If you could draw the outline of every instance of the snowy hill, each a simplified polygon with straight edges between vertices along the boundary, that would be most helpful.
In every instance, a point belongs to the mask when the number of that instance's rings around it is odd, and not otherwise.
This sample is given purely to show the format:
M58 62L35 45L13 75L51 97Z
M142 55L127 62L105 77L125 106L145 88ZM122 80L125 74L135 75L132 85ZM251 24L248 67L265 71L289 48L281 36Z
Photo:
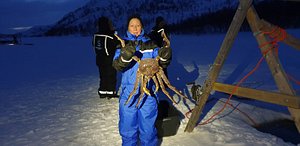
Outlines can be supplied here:
M168 23L173 24L177 24L189 18L198 17L205 13L214 12L223 8L236 8L238 1L226 0L160 0L146 1L148 0L125 0L121 1L117 0L90 0L87 4L67 14L50 28L48 31L43 31L39 32L42 34L46 33L46 35L59 35L80 34L84 35L91 34L96 31L96 23L97 19L101 16L107 16L112 19L116 26L117 30L124 30L124 26L129 15L134 13L138 13L142 16L143 20L146 25L146 30L149 30L153 25L157 16L161 16L165 17Z
M97 20L100 16L107 16L112 19L116 26L117 30L124 30L123 27L125 24L128 17L129 16L135 13L139 13L142 17L144 22L146 24L146 30L149 30L154 23L157 16L162 16L166 18L168 23L173 24L181 23L180 22L189 18L194 17L200 16L204 13L213 12L224 7L234 7L237 5L237 1L219 0L206 0L202 1L194 0L156 0L150 1L142 0L125 0L121 1L117 0L92 0L84 6L66 15L53 26L47 33L47 35L57 35L73 33L79 32L82 34L90 34L96 31L95 25Z
M154 24L156 16L163 16L171 27L171 32L196 32L200 33L207 32L226 32L227 29L236 10L238 4L238 0L150 0L125 0L121 1L117 0L90 0L83 6L73 11L68 13L55 23L47 26L37 26L24 33L25 36L41 36L82 35L92 35L96 30L96 25L97 19L101 16L106 16L111 18L116 28L121 34L125 32L126 23L128 16L134 13L138 13L142 16L146 32L148 32ZM289 28L299 28L300 24L299 20L300 16L298 12L300 6L300 2L294 1L283 1L261 0L254 0L253 4L256 7L259 14L263 18L282 27ZM250 30L247 25L241 28L244 30Z

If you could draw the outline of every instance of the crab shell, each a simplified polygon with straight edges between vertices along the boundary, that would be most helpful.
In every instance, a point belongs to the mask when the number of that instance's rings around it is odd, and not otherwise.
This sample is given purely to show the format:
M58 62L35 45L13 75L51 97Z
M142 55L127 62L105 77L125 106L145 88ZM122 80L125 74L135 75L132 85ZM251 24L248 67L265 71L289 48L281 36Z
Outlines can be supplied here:
M139 70L141 73L142 74L149 77L153 77L155 74L156 73L159 71L160 67L157 60L152 58L149 58L142 60L138 63L140 63L139 68Z

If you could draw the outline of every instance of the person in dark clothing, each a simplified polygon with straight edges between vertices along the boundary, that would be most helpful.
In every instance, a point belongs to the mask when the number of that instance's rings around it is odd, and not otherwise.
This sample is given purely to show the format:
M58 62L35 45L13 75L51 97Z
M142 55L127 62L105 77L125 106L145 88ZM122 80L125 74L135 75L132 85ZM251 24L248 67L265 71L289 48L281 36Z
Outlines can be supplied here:
M116 70L112 67L112 63L116 48L120 46L120 42L116 37L114 34L116 33L113 27L112 22L108 18L103 16L99 18L98 23L98 32L94 34L93 39L93 47L95 51L96 57L96 65L98 66L100 83L99 84L98 93L101 99L102 98L108 97L109 98L114 97L118 97L116 89L117 78L117 74Z
M155 25L152 29L150 33L148 34L149 38L155 42L158 47L164 47L164 45L170 45L170 37L169 31L167 27L167 23L166 22L162 16L158 16L156 19L156 21ZM167 68L163 68L164 72L168 79L168 75ZM167 44L168 42L169 44Z
M168 40L170 40L170 36L169 31L167 27L167 24L163 17L159 16L156 18L156 22L155 25L152 29L150 33L148 35L152 41L153 40L156 43L158 47L162 47L164 46L166 42L165 43L164 39L166 36Z

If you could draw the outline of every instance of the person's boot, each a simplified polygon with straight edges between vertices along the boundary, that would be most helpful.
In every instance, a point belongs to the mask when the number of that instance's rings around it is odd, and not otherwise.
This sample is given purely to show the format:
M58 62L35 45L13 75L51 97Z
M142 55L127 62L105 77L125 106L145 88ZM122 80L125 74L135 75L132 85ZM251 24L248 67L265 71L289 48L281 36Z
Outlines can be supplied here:
M105 98L107 97L106 94L101 94L99 90L98 91L99 98L102 98L100 99Z
M118 96L116 91L113 91L113 94L107 94L108 98L108 99L113 98L119 98L119 94Z

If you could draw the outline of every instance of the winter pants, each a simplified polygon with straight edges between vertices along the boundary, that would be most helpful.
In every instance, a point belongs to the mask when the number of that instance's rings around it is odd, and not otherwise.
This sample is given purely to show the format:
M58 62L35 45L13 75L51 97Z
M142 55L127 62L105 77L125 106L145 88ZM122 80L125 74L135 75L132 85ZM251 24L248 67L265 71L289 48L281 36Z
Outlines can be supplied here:
M143 146L156 146L158 141L157 136L157 132L155 126L155 122L158 114L157 103L156 99L153 97L149 96L143 97L146 98L145 102L141 102L139 108L136 108L136 99L134 103L131 102L135 100L131 100L128 104L124 105L128 96L126 97L120 97L119 112L120 119L119 124L119 130L120 134L122 137L122 146L136 146L139 140L140 144Z
M113 58L109 56L102 56L98 55L100 56L96 56L96 63L98 67L99 71L99 79L100 77L99 89L97 90L102 91L116 91L117 73L117 71L113 68L112 64Z

